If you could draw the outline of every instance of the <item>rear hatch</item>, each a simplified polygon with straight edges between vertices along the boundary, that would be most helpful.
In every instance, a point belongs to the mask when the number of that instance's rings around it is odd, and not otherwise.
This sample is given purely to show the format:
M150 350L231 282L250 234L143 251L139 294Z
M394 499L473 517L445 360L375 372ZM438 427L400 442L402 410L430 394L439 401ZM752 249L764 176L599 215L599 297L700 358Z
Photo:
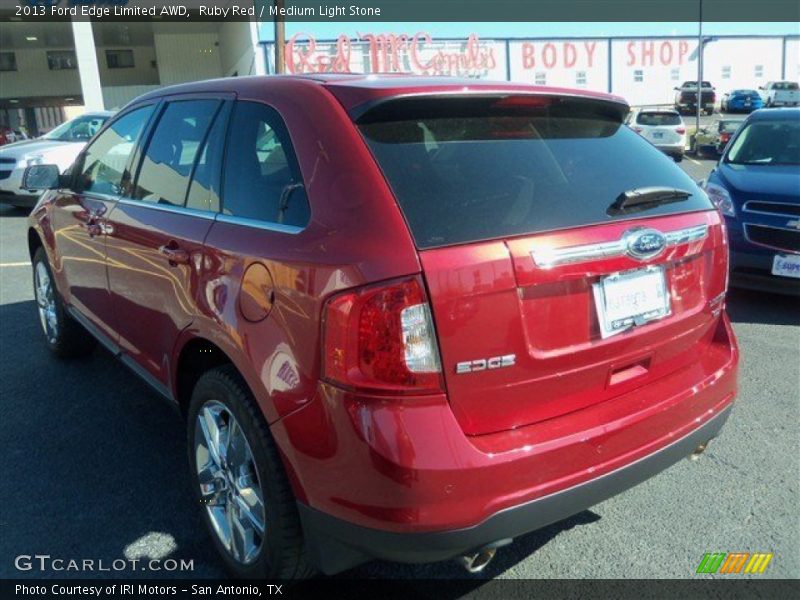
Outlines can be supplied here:
M678 144L684 139L685 129L681 117L676 112L668 111L662 112L642 112L637 115L636 122L634 129L646 139L655 145L673 145Z
M646 393L648 383L690 365L711 341L725 284L727 254L720 219L704 193L671 161L621 123L628 108L611 101L541 96L455 97L410 98L390 101L361 117L358 125L394 192L417 245L430 298L449 400L459 422L467 434L484 434L523 426L578 410L639 388Z

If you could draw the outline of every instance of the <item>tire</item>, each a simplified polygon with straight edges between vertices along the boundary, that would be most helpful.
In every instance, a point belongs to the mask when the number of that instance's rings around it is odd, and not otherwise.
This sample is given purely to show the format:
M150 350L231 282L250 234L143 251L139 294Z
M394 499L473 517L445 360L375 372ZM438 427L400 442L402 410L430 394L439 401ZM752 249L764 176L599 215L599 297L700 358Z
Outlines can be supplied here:
M240 578L305 579L313 576L316 571L308 562L294 496L289 483L275 442L251 392L241 376L231 364L209 370L198 381L193 391L188 412L188 451L194 489L213 543L231 574ZM248 530L248 536L224 536L214 522L230 523L233 517ZM228 458L214 459L222 453L213 451L208 432L213 430L212 424L220 424L221 438L234 441L232 445L218 444ZM242 505L246 505L252 518L243 517ZM206 484L205 490L201 490L201 475ZM225 437L233 432L234 438Z
M674 160L677 164L683 160L683 154L676 154L672 156Z
M35 300L40 321L48 349L55 355L61 358L75 358L85 356L91 353L97 342L85 329L68 314L64 303L56 287L46 252L43 247L39 247L34 254L33 261L33 283Z

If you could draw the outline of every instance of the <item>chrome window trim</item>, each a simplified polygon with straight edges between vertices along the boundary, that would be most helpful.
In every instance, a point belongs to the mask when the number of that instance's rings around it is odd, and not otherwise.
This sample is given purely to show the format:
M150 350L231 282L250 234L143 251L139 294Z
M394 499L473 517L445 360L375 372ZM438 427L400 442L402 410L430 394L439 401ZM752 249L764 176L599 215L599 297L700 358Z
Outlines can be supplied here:
M752 245L779 251L783 253L796 254L800 255L800 251L775 246L754 241L751 239L748 231L749 227L758 227L777 230L786 231L793 233L798 234L798 230L783 227L779 227L754 223L745 223L743 227L743 234L746 241Z
M269 231L288 234L292 235L296 235L304 231L305 227L294 226L270 222L252 218L229 215L218 213L215 219L219 222L237 225Z
M187 207L162 204L135 199L127 198L119 198L118 202L124 205L135 206L139 206L153 209L158 211L167 212L211 220L215 220L217 213L210 211L205 211Z
M549 249L535 249L530 252L531 257L538 266L548 268L566 264L585 262L602 258L611 258L629 255L625 238L628 230L620 239L608 242ZM703 224L662 233L666 240L666 247L676 246L704 239L708 234L708 225Z
M798 215L794 215L785 213L770 212L757 210L748 209L749 204L757 203L790 206L799 206L795 203L783 202L764 200L752 200L744 203L742 210L752 214L759 214L789 218L799 218Z

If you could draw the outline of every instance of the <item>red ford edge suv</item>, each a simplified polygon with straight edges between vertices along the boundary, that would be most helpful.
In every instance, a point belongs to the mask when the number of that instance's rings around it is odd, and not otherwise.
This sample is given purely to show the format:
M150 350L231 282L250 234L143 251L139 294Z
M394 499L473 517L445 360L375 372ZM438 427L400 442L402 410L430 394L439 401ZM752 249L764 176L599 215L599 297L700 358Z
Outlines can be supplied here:
M138 98L109 121L65 175L48 165L33 166L25 173L27 188L45 190L30 218L29 241L38 311L48 347L59 357L85 354L97 339L178 408L186 418L194 487L213 540L229 568L239 576L297 577L338 572L373 558L418 563L460 557L474 572L515 537L570 516L641 481L706 445L727 419L736 390L738 351L725 309L728 251L721 216L693 180L623 123L629 109L623 99L602 94L502 83L386 76L341 75L226 79L165 88Z

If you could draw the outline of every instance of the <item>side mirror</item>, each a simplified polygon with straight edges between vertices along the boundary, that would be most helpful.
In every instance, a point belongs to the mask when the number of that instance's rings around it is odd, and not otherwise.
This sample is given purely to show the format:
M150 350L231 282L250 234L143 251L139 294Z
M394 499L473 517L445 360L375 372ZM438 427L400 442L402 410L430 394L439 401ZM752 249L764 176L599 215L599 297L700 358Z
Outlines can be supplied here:
M58 188L60 184L60 171L57 165L44 164L30 166L25 169L22 180L22 188L29 191L41 191Z
M764 90L766 89L765 86L759 86L758 89L760 90Z
M679 91L680 89L679 87L675 87L673 88L675 91Z

